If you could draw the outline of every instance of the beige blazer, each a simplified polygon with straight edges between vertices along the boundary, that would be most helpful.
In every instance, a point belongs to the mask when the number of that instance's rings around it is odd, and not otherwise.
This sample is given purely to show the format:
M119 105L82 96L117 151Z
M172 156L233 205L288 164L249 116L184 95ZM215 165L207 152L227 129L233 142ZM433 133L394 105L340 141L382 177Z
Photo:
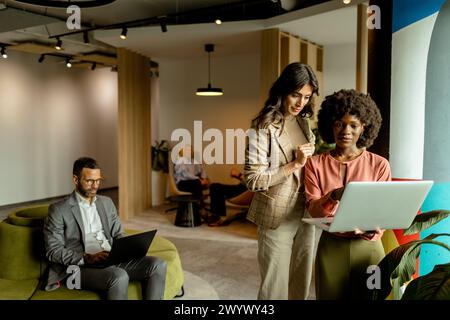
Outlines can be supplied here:
M298 214L303 216L304 204L304 194L301 188L302 184L302 175L298 174L285 175L282 167L295 159L295 147L291 142L289 137L285 130L281 131L281 125L271 124L268 129L257 129L253 128L257 133L255 138L250 133L247 140L244 173L247 185L250 190L255 192L253 199L248 212L247 219L262 227L276 229L280 224L283 218L293 210L300 200L302 212ZM296 118L308 142L315 144L315 137L310 128L309 119Z

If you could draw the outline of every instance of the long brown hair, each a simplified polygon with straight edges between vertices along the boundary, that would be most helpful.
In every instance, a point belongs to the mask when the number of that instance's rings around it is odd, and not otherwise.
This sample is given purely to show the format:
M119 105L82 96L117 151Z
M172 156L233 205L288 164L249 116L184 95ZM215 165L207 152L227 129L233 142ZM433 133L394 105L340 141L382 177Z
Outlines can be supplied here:
M311 117L313 114L313 108L314 104L313 99L313 95L318 93L319 88L317 79L311 67L308 65L296 62L287 65L278 78L273 84L269 92L269 96L258 116L253 121L256 125L257 128L266 128L273 123L279 124L284 128L284 116L286 111L283 102L286 96L308 84L314 89L310 100L300 112L300 116L303 118Z

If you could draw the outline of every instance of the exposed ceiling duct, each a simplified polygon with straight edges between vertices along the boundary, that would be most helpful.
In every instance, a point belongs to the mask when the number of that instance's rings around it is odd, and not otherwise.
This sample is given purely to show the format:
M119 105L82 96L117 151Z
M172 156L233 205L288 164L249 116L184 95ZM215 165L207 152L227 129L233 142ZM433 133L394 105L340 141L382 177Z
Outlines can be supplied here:
M0 10L0 32L5 32L37 26L44 25L56 22L60 22L62 20L30 12L9 7L5 7L7 8Z

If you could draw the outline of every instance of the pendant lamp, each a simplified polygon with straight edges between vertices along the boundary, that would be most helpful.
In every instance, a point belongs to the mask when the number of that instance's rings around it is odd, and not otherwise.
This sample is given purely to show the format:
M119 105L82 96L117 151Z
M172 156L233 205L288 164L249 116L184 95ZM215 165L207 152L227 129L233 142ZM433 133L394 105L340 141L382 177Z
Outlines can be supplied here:
M198 88L196 92L196 95L201 96L219 96L223 95L223 90L220 88L215 88L211 86L210 73L210 53L214 51L214 44L205 44L205 50L208 54L208 86L205 88Z

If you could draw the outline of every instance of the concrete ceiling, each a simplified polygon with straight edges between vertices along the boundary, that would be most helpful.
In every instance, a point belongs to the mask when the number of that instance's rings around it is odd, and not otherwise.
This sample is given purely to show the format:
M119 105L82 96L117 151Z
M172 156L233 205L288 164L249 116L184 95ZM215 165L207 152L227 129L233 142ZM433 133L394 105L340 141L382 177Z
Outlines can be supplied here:
M356 43L357 29L357 6L350 6L339 9L284 23L278 24L278 27L282 30L323 45L345 44L352 43Z
M214 56L223 56L234 54L249 52L256 52L259 48L260 30L264 29L264 23L260 20L255 21L250 21L232 22L224 23L220 26L213 23L177 26L170 26L168 32L162 33L160 27L146 27L129 30L127 39L122 41L119 37L121 29L95 32L95 38L112 46L117 47L123 47L147 56L153 59L167 58L170 59L183 59L196 57L204 55L204 44L209 43L215 44Z
M329 12L329 6L319 5L313 11L311 8L307 16L298 18L294 16L292 21L281 20L273 21L271 19L263 20L228 22L216 26L214 23L176 26L169 26L167 33L162 33L159 26L138 28L129 30L127 39L122 41L119 37L121 29L96 31L94 38L115 47L124 47L157 60L161 58L176 59L183 59L196 57L204 55L204 44L211 43L217 45L213 53L216 57L249 52L258 52L260 47L260 31L267 28L279 28L284 31L322 45L345 44L356 43L356 6L343 6L339 5ZM315 14L324 10L327 12Z
M216 44L215 55L227 55L259 50L259 30L276 27L288 32L323 45L337 43L350 43L355 41L356 33L356 11L355 7L332 11L344 7L341 0L282 0L283 8L293 9L291 11L285 10L266 19L226 22L219 26L211 22L179 25L168 24L168 32L161 32L159 25L128 28L128 40L119 40L120 28L107 30L98 29L89 33L89 43L84 43L82 33L62 37L64 53L70 55L93 52L115 53L114 47L125 47L153 58L165 58L179 59L204 55L203 44L208 43ZM7 8L0 11L0 44L11 44L26 41L32 41L52 45L57 42L52 36L68 32L65 21L68 15L64 10L23 4L18 1L1 1ZM96 8L82 8L81 19L84 28L117 24L121 22L198 10L219 5L233 5L237 0L117 0L111 4ZM300 4L310 6L305 9L299 10L295 9ZM264 2L264 0L252 0L254 1L239 1L249 3ZM353 0L353 4L363 2L359 0ZM277 2L272 0L265 0L266 7L268 2Z

